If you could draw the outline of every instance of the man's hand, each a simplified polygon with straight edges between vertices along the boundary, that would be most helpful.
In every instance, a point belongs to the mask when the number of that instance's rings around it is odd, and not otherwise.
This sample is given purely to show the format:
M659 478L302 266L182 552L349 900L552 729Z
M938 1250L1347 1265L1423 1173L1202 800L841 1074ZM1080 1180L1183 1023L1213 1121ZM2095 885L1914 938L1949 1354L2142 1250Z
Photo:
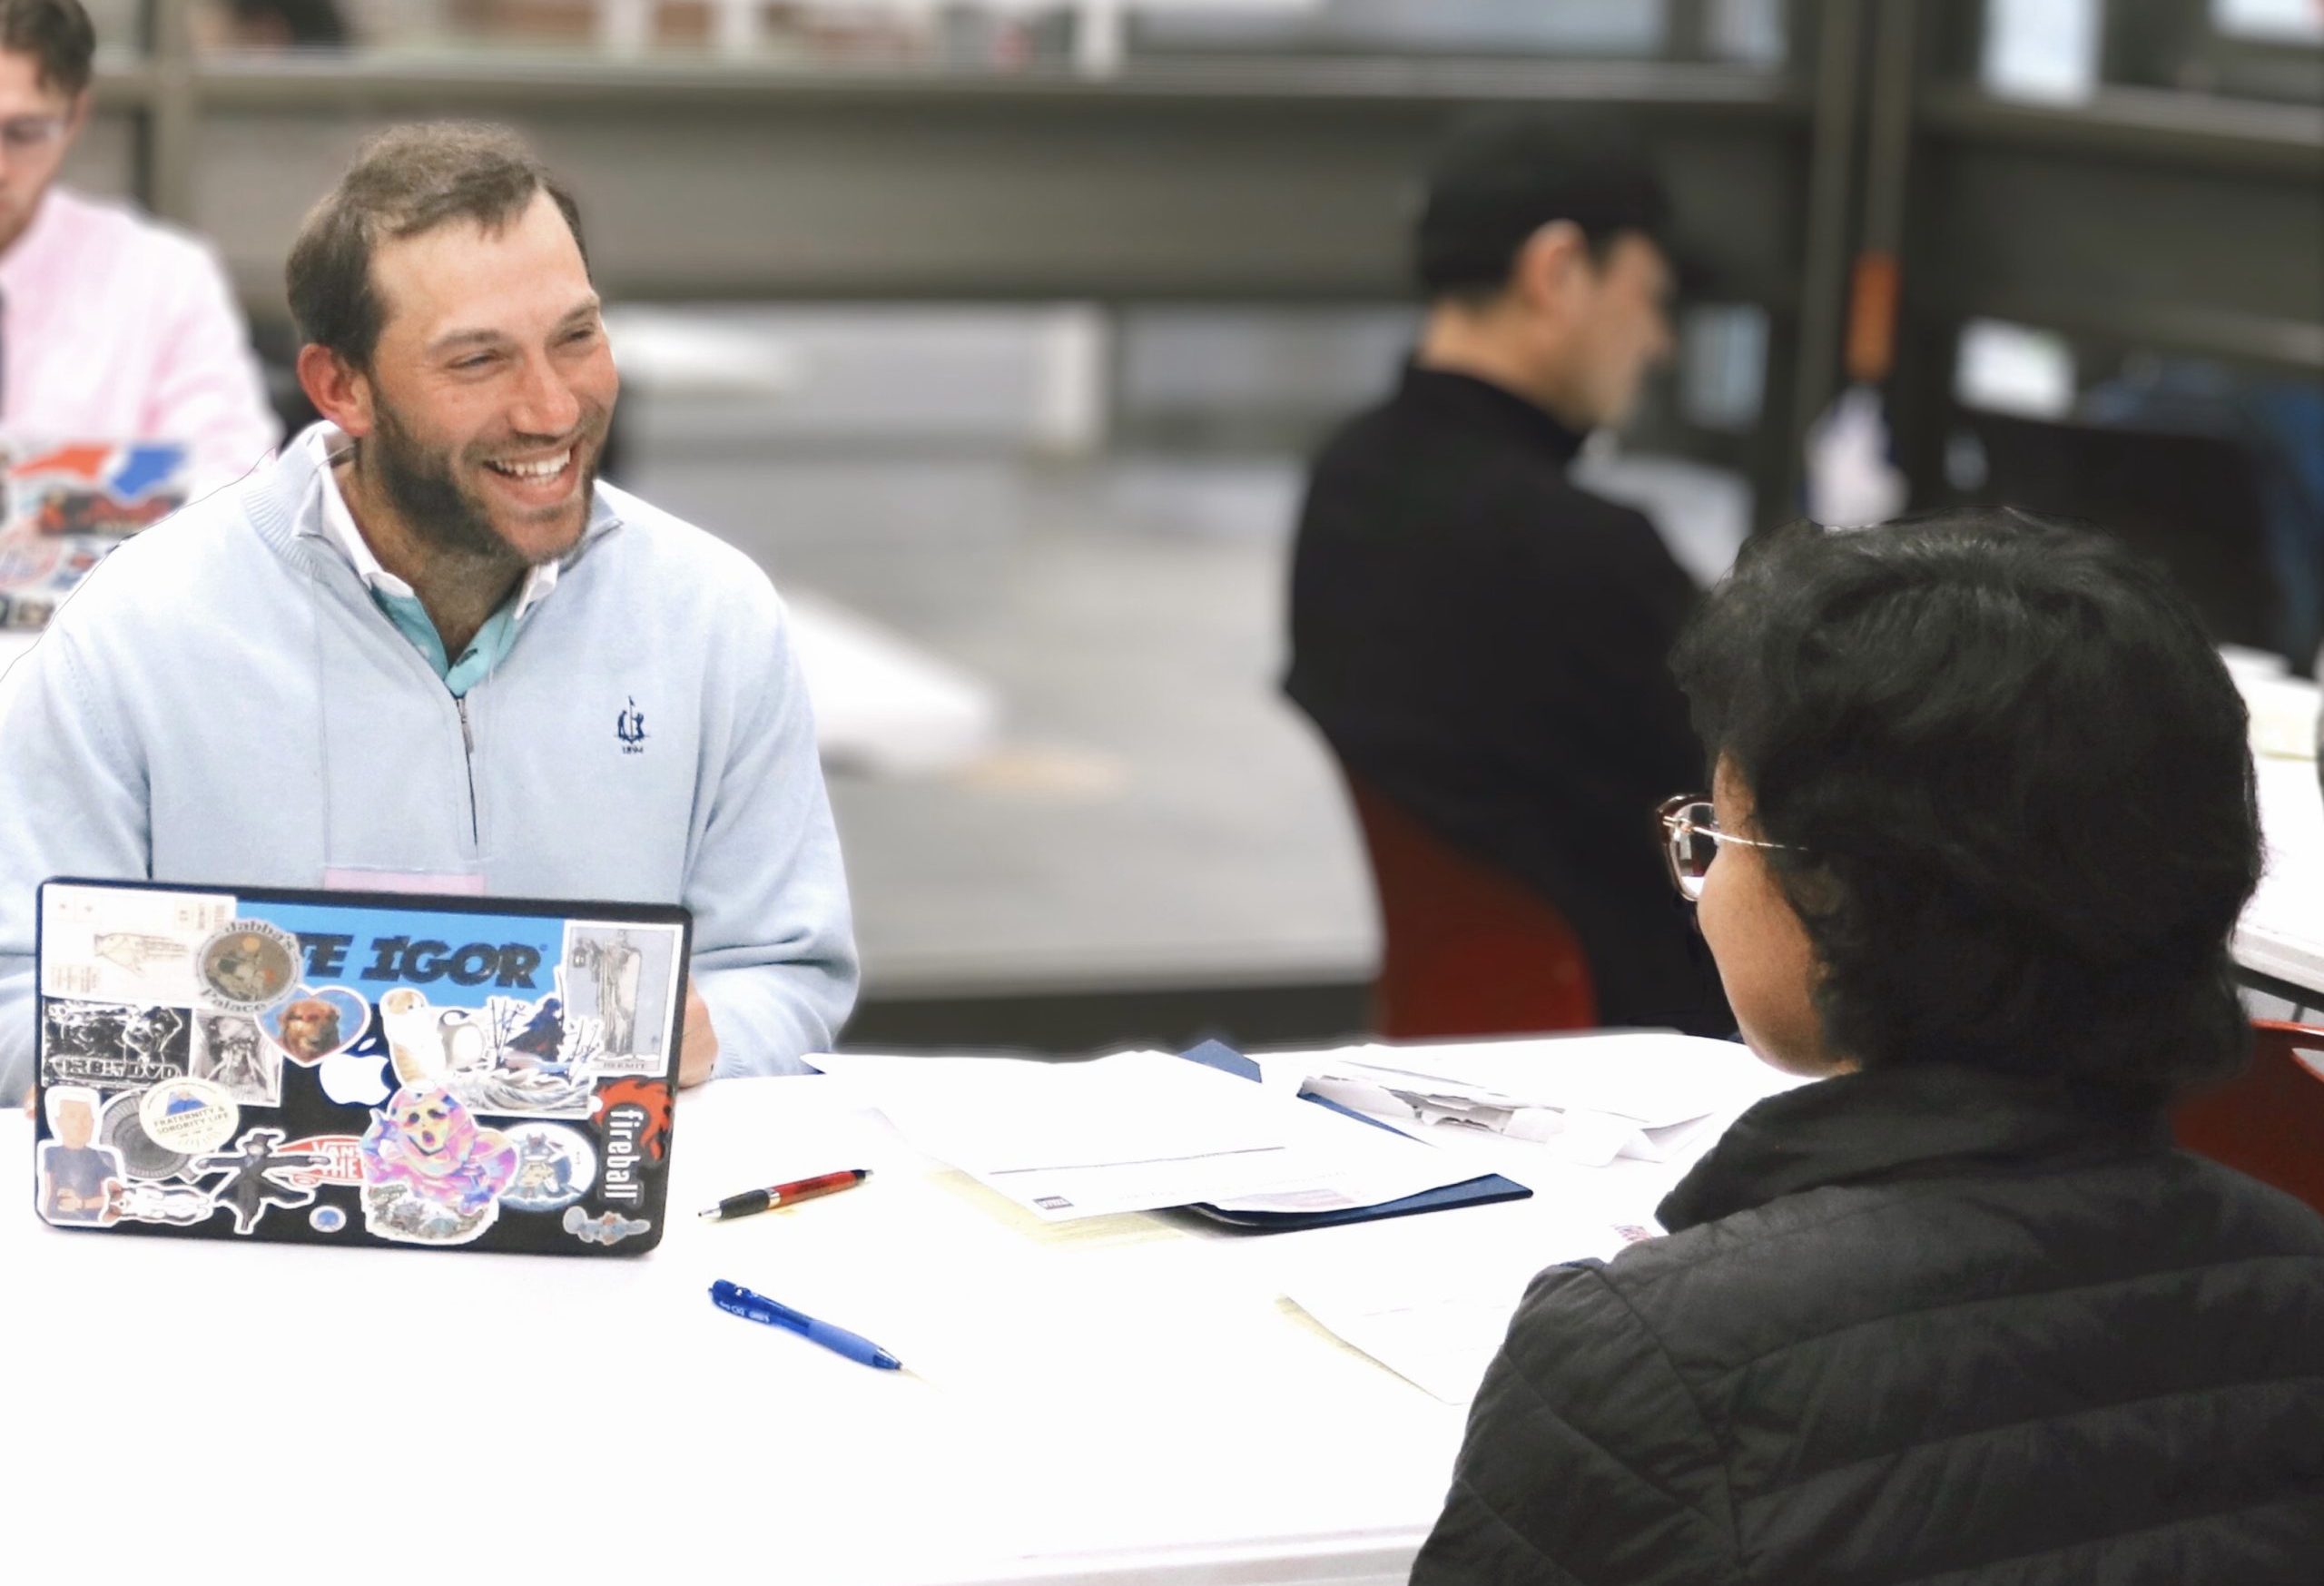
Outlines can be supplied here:
M678 1080L680 1087L692 1087L710 1079L720 1047L705 1003L690 981L685 1003Z

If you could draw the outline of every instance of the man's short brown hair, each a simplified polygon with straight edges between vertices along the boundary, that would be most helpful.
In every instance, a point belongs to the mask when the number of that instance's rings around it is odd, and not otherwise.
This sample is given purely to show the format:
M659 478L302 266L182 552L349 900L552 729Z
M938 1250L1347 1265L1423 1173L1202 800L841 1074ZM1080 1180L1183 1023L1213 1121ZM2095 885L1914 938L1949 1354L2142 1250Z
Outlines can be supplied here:
M368 369L385 320L385 308L370 273L372 255L381 239L407 239L465 219L496 234L518 219L543 191L554 200L586 258L576 204L518 137L506 128L484 123L443 122L391 129L367 141L341 181L310 212L290 252L286 274L290 308L305 340L329 349L357 368Z
M30 55L37 63L37 80L42 86L77 97L91 83L95 43L93 25L80 0L0 0L0 50Z

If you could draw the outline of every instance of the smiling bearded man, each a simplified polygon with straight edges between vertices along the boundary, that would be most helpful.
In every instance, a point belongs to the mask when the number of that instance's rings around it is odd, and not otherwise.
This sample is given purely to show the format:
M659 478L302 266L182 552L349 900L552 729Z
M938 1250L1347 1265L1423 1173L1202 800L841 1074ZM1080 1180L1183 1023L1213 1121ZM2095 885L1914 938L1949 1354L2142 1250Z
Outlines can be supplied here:
M34 886L53 874L684 904L695 921L678 1077L793 1071L831 1042L852 1003L858 975L845 883L784 609L763 573L739 552L596 478L619 388L573 201L515 137L494 127L434 123L375 138L307 220L288 261L289 300L304 338L299 378L324 419L269 463L107 558L17 670L0 723L0 1101L21 1094L30 1071ZM651 739L624 729L640 713L655 721Z

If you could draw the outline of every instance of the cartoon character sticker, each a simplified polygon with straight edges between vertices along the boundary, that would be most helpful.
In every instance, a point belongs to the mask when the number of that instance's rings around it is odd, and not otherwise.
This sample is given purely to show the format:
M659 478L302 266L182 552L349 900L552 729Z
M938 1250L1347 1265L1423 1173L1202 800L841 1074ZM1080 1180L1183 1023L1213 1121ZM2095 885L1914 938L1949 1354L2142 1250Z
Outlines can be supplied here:
M207 1221L219 1208L209 1195L188 1185L132 1182L117 1197L121 1216L128 1220L186 1226Z
M301 985L285 1000L259 1020L271 1044L294 1062L309 1068L356 1045L368 1031L371 1015L370 1004L360 993L342 986L314 988Z
M596 1078L596 1034L594 1020L580 1029L566 1028L555 996L535 1000L490 995L480 1007L438 1007L414 988L398 987L380 1000L380 1020L395 1074L401 1084L438 1084L473 1111L537 1117L585 1118L590 1111Z
M262 1041L260 1023L246 1014L198 1010L194 1015L191 1064L191 1077L215 1084L237 1102L269 1107L281 1105L281 1054Z
M118 1198L126 1183L120 1153L113 1148L93 1144L98 1116L98 1096L94 1090L77 1086L49 1089L44 1097L46 1118L54 1138L39 1148L37 1205L41 1217L54 1225L103 1226L118 1221L121 1213Z
M42 1002L41 1062L44 1086L77 1085L105 1089L135 1089L188 1077L191 1048L189 1014L182 1009L89 1002L45 997Z
M592 1219L578 1205L566 1209L562 1221L563 1228L585 1243L610 1246L627 1237L651 1231L651 1219L633 1219L609 1210Z
M537 1213L560 1210L578 1201L595 1183L596 1154L589 1141L573 1128L546 1123L524 1123L506 1131L517 1152L516 1176L501 1197L504 1205L515 1210Z
M290 1181L296 1170L320 1166L319 1157L283 1150L284 1133L278 1128L258 1128L243 1131L232 1151L207 1154L194 1159L190 1175L198 1181L216 1177L217 1183L202 1185L215 1207L231 1210L236 1235L250 1235L269 1208L300 1209L314 1203L315 1189Z
M480 1127L461 1101L441 1085L416 1084L399 1089L383 1109L376 1110L361 1143L366 1228L375 1236L398 1242L444 1245L468 1243L495 1223L502 1194L517 1172L517 1151L505 1134Z

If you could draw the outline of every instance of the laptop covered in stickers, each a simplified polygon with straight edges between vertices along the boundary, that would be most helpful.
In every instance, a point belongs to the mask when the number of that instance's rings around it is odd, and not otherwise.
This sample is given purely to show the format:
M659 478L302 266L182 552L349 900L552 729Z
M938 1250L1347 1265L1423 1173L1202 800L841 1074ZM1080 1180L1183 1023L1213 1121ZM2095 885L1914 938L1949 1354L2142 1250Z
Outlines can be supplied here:
M38 899L35 1209L54 1226L188 1237L602 1256L650 1250L662 1236L692 918L675 907L60 880L42 883Z

